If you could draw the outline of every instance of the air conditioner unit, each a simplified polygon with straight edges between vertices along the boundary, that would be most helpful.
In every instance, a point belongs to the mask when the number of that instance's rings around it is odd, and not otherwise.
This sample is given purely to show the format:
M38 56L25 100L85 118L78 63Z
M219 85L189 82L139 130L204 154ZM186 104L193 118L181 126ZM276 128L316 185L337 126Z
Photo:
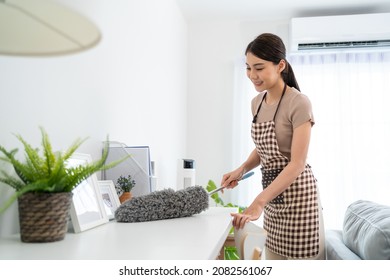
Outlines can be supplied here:
M316 17L292 18L290 25L290 49L291 53L313 51L323 51L349 49L361 49L386 48L390 49L390 13L379 13L375 14L366 14Z

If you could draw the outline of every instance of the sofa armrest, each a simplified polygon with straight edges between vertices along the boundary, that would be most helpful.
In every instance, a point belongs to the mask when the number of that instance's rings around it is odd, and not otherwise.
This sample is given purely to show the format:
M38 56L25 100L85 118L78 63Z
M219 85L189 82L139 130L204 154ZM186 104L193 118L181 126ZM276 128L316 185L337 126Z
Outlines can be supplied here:
M325 234L326 246L326 259L331 260L360 260L360 257L354 253L344 244L341 230L326 230Z

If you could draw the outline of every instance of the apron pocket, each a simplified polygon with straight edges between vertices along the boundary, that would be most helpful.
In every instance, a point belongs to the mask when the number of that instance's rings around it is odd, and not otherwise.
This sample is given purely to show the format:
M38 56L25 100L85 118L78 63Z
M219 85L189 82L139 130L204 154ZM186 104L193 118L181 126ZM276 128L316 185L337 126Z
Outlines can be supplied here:
M262 175L262 183L263 189L266 189L273 181L279 174L283 169L262 169L264 168L261 169ZM270 203L277 204L284 204L284 198L283 193L282 193L272 200Z

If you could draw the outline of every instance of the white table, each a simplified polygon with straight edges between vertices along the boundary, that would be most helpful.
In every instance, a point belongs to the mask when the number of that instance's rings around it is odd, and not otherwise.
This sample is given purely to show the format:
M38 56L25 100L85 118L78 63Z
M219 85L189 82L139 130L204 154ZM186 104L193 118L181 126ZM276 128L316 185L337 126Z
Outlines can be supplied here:
M50 243L21 243L19 235L14 235L0 239L0 259L7 260L28 260L32 259L43 260L47 259L60 260L167 260L197 260L216 259L231 229L231 218L230 213L237 212L237 208L210 207L209 209L197 215L190 217L138 223L119 223L114 221L80 233L68 233L64 240Z

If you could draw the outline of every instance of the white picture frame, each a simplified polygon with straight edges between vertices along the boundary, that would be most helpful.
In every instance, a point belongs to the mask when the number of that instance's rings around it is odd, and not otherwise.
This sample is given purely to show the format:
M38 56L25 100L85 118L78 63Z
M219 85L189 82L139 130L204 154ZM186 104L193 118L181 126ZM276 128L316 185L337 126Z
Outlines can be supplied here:
M109 220L105 211L99 186L96 174L93 174L72 190L73 195L70 212L71 223L69 223L70 227L75 233L79 233L106 223L108 223ZM92 158L90 154L74 153L67 161L68 166L78 166L83 164L92 163Z
M116 191L115 186L112 180L99 180L98 182L101 193L102 198L105 211L107 216L109 220L113 220L115 217L115 213L116 209L120 206L120 201L118 195Z
M136 184L135 188L131 192L134 197L139 196L146 195L152 192L151 175L152 177L151 169L150 150L149 146L126 146L124 143L110 142L109 147L109 151L106 163L108 164L114 161L119 160L125 157L129 157L126 160L111 168L102 172L102 178L105 180L111 180L117 183L117 179L121 176L127 177L129 174L135 180Z

